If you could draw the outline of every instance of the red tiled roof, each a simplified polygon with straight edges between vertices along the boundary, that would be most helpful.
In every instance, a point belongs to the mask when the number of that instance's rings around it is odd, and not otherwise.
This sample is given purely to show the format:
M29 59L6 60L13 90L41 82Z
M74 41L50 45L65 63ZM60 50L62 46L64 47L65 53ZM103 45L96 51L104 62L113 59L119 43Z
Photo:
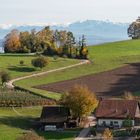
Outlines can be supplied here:
M137 110L138 101L134 100L101 100L99 103L99 104L96 110L96 117L99 118L109 118L120 119L124 118L123 119L128 117L129 115L129 117L134 119L135 118L136 108Z

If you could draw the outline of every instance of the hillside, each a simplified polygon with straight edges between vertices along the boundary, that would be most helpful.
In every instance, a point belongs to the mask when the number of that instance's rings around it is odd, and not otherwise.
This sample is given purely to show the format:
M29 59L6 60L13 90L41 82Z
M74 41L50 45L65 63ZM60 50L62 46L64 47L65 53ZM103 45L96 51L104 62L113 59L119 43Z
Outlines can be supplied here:
M115 41L124 40L128 39L127 33L127 29L129 25L128 23L115 23L107 21L88 20L87 20L85 21L80 22L76 22L66 25L51 25L51 28L54 29L63 30L67 30L72 31L75 35L77 39L83 34L85 34L87 39L87 44L90 45L102 43L107 42ZM44 25L39 25L41 26L35 25L22 25L18 26L14 25L12 26L0 27L0 37L1 39L4 38L5 35L11 31L11 30L16 28L17 29L20 31L29 31L32 29L36 29L36 31L38 31L45 27Z
M73 68L59 72L51 73L51 74L33 78L28 79L16 82L16 85L20 86L32 91L43 94L44 95L48 93L47 91L34 88L33 87L35 86L42 85L55 82L67 80L86 75L98 73L114 69L130 63L140 62L140 40L127 40L129 41L124 41L111 43L107 43L102 45L92 46L89 47L89 51L90 53L89 55L92 62L92 63L88 65L84 65L79 67ZM53 93L50 94L51 95L52 94L53 97Z

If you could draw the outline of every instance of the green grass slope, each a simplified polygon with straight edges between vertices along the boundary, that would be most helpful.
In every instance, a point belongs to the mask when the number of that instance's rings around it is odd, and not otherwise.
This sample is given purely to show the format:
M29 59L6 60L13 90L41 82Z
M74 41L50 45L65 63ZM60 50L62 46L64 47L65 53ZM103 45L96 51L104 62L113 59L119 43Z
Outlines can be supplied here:
M15 113L12 108L0 108L0 140L16 140L16 138L20 136L24 133L31 129L32 127L32 120L35 118L40 117L41 112L42 108L43 107L34 107L30 108L15 108L15 110L20 114ZM42 136L48 140L60 139L61 140L73 140L75 136L76 134L77 136L78 131L73 132L69 132L65 131L62 133L61 131L60 133L56 132L41 132L37 131L38 134Z
M101 44L103 45L91 46L89 48L89 56L93 63L86 65L84 65L77 67L65 70L58 72L52 73L48 75L41 76L19 81L15 83L17 85L21 87L23 87L31 91L38 93L54 98L59 98L60 96L60 94L55 93L51 93L46 91L33 88L33 86L44 84L52 83L54 82L66 80L78 77L85 75L93 74L109 70L117 68L127 64L127 63L131 63L140 62L140 40L126 40L128 41L123 41L111 43Z
M54 60L53 58L49 57L50 62L48 66L44 68L42 69L44 70L35 69L31 64L31 60L35 58L36 57L38 56L32 55L16 54L0 54L0 71L8 71L10 74L12 78L12 79L18 77L20 77L26 75L31 75L33 73L37 73L42 71L46 71L51 69L55 69L61 67L66 66L77 63L79 62L76 60L60 58L57 59L59 60ZM24 61L24 65L22 66L18 63L22 60Z

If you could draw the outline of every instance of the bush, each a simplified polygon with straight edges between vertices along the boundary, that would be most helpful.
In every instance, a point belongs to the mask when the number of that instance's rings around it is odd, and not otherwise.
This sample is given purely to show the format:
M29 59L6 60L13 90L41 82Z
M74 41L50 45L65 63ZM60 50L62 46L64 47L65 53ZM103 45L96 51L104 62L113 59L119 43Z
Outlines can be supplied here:
M22 60L21 59L19 63L21 64L19 65L24 65L24 61Z
M108 128L107 127L104 131L103 136L104 140L112 140L113 139L113 135L111 130Z
M16 139L19 140L46 140L44 138L39 136L33 131L31 132L29 132L23 135L22 137Z
M132 127L132 120L128 118L129 119L124 120L123 123L123 127L129 128Z
M55 54L53 57L54 60L57 60L58 58L57 54L56 56Z
M35 59L31 60L33 61L31 62L34 67L42 68L47 66L49 62L48 58L42 56L40 57L39 57Z
M91 130L92 135L95 136L97 135L96 128L94 126Z
M10 73L8 73L4 71L0 73L2 85L6 82L8 82L11 78L9 74Z

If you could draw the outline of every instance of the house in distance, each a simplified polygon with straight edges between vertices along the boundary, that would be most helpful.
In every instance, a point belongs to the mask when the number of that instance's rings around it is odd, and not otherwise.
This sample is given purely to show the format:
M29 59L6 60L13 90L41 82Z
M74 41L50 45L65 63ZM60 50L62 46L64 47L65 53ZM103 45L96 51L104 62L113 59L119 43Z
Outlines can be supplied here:
M97 120L97 124L98 126L107 127L117 127L121 128L123 124L123 121L129 118L132 122L132 126L134 126L137 119L139 119L140 115L140 110L138 101L134 100L111 100L103 99L101 100L100 100L99 104L95 113Z
M49 131L53 131L61 129L65 129L65 128L74 126L75 128L76 124L76 121L72 121L70 111L68 108L61 106L44 106L42 110L41 116L40 118L40 122L42 130Z

